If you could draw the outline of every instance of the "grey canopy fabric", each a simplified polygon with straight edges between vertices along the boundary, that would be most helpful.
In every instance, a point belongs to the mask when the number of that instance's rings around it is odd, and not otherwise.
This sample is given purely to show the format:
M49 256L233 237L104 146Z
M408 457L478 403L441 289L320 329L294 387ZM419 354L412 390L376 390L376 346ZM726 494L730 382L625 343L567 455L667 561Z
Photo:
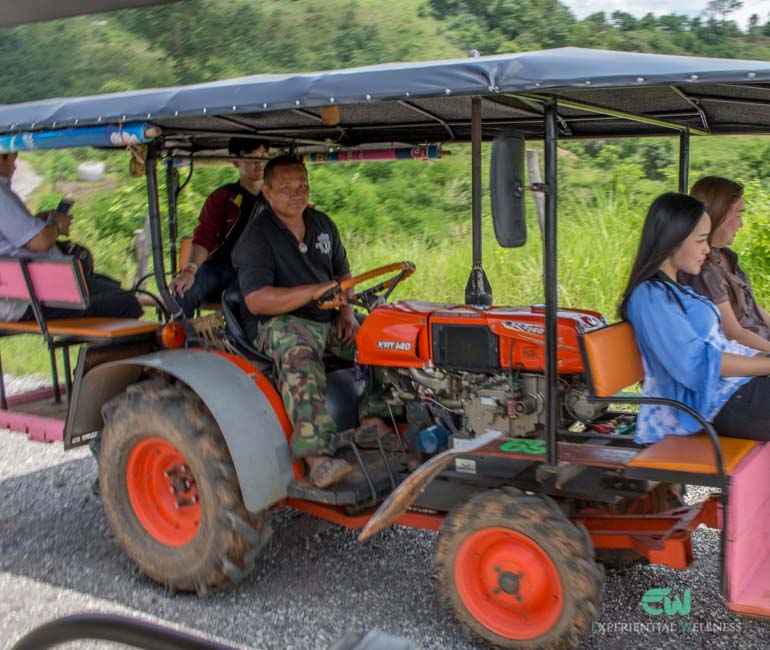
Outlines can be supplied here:
M0 134L144 120L159 127L165 143L193 149L220 145L233 134L255 134L277 141L288 140L332 146L357 146L376 143L416 144L470 140L470 96L482 96L483 136L488 139L503 130L516 129L527 137L542 137L543 100L559 99L560 137L596 137L671 134L671 127L710 133L770 133L770 62L687 57L571 48L441 61L388 64L325 72L251 76L195 85L75 98L59 98L0 107ZM325 113L330 109L340 112L333 120Z

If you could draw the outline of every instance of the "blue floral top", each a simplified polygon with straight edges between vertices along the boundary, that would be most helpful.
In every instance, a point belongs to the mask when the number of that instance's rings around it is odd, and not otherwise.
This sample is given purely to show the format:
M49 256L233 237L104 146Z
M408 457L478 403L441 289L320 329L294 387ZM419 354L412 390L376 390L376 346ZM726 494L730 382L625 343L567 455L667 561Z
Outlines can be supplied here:
M711 421L740 386L750 381L751 377L720 377L721 353L726 352L755 357L757 351L725 338L721 328L721 318L715 305L689 288L675 283L647 280L639 285L632 293L627 304L627 317L633 328L642 356L645 375L642 392L644 396L665 397L683 402ZM635 441L641 443L655 442L667 435L689 435L702 429L697 421L685 413L667 406L641 405L637 421Z

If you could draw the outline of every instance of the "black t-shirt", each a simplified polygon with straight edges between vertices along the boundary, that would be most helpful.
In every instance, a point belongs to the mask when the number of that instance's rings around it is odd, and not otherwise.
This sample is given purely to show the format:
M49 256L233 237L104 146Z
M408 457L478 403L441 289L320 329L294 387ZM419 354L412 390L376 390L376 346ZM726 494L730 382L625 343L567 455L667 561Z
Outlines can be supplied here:
M311 208L306 208L303 214L306 235L301 243L282 221L277 217L266 202L248 223L233 251L232 260L238 274L240 287L244 296L267 286L286 288L329 281L349 273L349 266L346 253L335 224L326 214ZM337 312L333 310L320 310L312 301L290 314L320 322L328 322L335 318ZM253 316L243 304L241 314L247 335L252 339L256 336L257 324L260 320L266 320L269 316Z

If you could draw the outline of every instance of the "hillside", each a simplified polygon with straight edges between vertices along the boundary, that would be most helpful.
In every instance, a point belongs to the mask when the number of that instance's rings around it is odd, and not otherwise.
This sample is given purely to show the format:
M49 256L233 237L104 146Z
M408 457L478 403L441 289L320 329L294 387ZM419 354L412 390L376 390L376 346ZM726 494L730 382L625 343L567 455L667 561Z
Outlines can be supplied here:
M559 0L501 0L401 0L396 4L375 0L265 0L257 4L249 0L190 0L174 5L116 12L0 29L0 104L54 96L77 95L195 82L262 72L308 71L402 60L421 60L465 56L471 48L485 54L567 46L710 56L770 59L770 27L756 17L754 26L744 33L729 18L730 11L714 12L706 19L674 15L637 18L625 12L597 13L579 21Z

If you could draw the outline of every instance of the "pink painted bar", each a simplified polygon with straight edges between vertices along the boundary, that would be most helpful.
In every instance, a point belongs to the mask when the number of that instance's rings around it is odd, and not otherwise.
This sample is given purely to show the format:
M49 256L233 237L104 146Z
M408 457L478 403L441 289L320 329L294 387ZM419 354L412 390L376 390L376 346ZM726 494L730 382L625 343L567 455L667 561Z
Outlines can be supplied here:
M22 412L0 409L0 428L5 428L18 433L25 433L30 440L42 442L55 442L63 440L64 421L57 419L31 415Z
M30 296L26 284L19 261L15 259L2 259L0 262L0 298L28 301Z
M730 486L728 510L728 533L726 557L726 564L728 583L728 597L727 608L732 611L757 617L770 617L770 479L770 442L754 448L733 473Z
M86 297L81 291L82 287L78 283L78 276L73 267L73 262L68 259L64 261L58 260L36 260L29 263L28 268L32 285L37 296L41 303L52 303L71 305L75 307L85 307L87 303Z
M60 419L30 414L16 410L11 410L15 407L23 408L24 404L44 399L53 398L54 392L52 387L44 387L12 396L7 398L9 409L5 410L0 409L0 428L6 428L17 433L27 434L29 440L43 442L53 442L63 440L64 421ZM66 388L62 384L60 389L63 395Z
M6 401L9 407L15 406L47 398L53 398L54 392L52 387L43 387L29 391L25 393L16 394L8 397ZM65 388L64 384L60 384L60 391L62 395L65 393Z

